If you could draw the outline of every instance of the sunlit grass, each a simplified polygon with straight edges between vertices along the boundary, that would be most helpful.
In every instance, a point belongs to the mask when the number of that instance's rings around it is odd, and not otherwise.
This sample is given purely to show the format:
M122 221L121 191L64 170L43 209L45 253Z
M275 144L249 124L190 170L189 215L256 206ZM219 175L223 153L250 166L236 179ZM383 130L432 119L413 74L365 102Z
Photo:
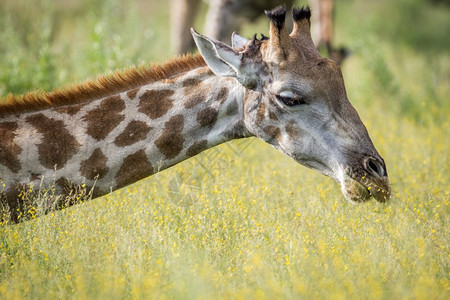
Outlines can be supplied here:
M392 42L375 39L380 47L368 50L374 43L342 25L349 34L349 44L356 51L343 67L349 97L363 119L378 150L385 159L393 189L393 199L385 205L374 202L353 206L344 200L337 184L328 178L302 167L257 139L235 141L207 151L192 159L110 195L13 226L0 226L0 299L32 298L269 298L334 298L338 299L385 298L447 299L449 295L449 156L448 83L441 77L450 74L448 54L434 54L434 63L429 64L427 56L406 47L398 51ZM68 21L81 27L64 25L56 40L49 43L51 56L35 70L32 53L40 53L37 46L27 54L27 48L19 40L12 50L0 45L1 93L20 92L48 84L49 88L83 79L87 76L146 60L167 58L167 10L159 16L152 10L142 18L138 4L125 9L117 2L92 1L90 12ZM16 27L3 27L2 38L18 35ZM390 78L390 88L383 89L385 75ZM74 41L63 37L69 33L80 38ZM3 14L16 17L10 10L0 10ZM160 3L152 9L167 9ZM42 17L30 20L39 25ZM155 26L141 30L143 24ZM67 48L67 57L60 53ZM254 30L266 32L266 27ZM342 4L352 8L349 1ZM11 73L18 78L8 78Z

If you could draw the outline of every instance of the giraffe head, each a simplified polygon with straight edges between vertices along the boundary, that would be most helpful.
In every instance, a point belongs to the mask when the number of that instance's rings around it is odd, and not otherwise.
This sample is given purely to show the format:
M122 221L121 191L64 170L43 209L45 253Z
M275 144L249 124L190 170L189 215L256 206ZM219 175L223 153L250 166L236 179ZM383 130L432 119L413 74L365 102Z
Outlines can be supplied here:
M382 203L390 198L390 186L384 161L375 148L362 121L347 98L342 75L338 66L332 61L321 57L313 44L310 33L310 8L293 9L294 29L289 35L285 25L286 8L280 7L266 13L270 20L270 38L265 37L248 40L233 33L232 47L220 42L212 40L193 31L194 39L207 64L216 75L224 77L233 77L245 87L244 110L244 122L247 130L305 166L316 170L335 179L340 185L345 198L353 202L367 201L372 196Z

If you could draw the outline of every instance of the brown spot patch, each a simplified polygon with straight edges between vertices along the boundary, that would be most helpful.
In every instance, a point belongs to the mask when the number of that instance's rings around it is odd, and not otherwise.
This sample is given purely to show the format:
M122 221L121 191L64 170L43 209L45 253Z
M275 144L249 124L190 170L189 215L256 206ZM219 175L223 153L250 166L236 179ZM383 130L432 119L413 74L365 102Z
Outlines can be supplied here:
M169 98L175 93L171 90L147 90L140 98L139 108L139 112L144 113L152 119L156 119L166 114L173 106L173 99Z
M58 113L64 113L69 115L72 116L78 113L85 105L86 104L73 104L75 105L70 105L58 107L54 108L54 111Z
M155 142L155 144L166 159L170 159L175 157L182 151L185 138L181 135L184 125L184 117L181 115L177 115L172 117L165 123L165 127L163 132L159 138Z
M91 136L97 140L102 140L115 128L124 120L125 116L120 114L125 108L124 101L117 95L103 100L98 107L90 111L86 114L85 119L88 124L86 133Z
M17 173L20 169L20 162L18 156L23 150L13 141L16 136L15 130L17 130L18 126L16 122L5 122L0 124L0 163L10 169L12 172Z
M184 80L182 84L184 88L194 88L201 84L201 81L198 79L193 78L189 78L189 79Z
M41 180L41 174L31 173L30 176L30 182L37 181L37 180Z
M185 80L183 83L184 90L184 94L186 98L186 101L184 101L184 107L189 109L194 107L205 100L208 94L207 90L200 80L192 78Z
M290 138L294 139L298 139L300 136L300 130L295 126L293 122L289 122L285 127L286 132L289 136Z
M206 149L207 149L207 140L202 140L198 142L195 142L193 145L189 147L186 153L189 157L195 156L196 155Z
M256 124L260 124L265 118L265 113L266 107L264 103L261 103L260 107L258 109L256 119Z
M205 100L206 98L206 96L205 95L201 93L196 93L198 94L190 95L188 98L185 102L184 105L185 108L189 109L194 107Z
M232 128L231 128L227 130L224 134L228 139L233 139L240 138L248 136L246 133L247 131L244 123L242 120L235 124Z
M277 139L279 138L281 134L281 130L278 127L274 126L267 126L264 128L264 132L271 138L266 142L269 142L269 144L272 140Z
M55 181L55 183L60 189L64 191L66 188L67 184L67 180L63 177L59 178L59 179Z
M203 127L211 126L216 122L218 114L218 111L212 108L208 107L200 111L197 115L197 120L199 124Z
M151 129L145 122L141 121L134 120L129 123L121 134L117 136L114 142L117 146L122 147L128 146L145 139L147 136L147 134Z
M127 92L127 96L131 99L134 99L139 91L141 89L139 88L135 89L134 89Z
M118 188L122 187L135 182L148 176L153 174L154 170L146 155L144 150L140 150L130 155L125 158L122 165L116 175L117 187Z
M225 101L227 99L228 95L228 89L224 87L222 88L221 88L217 96L217 100L221 103Z
M274 111L269 110L269 118L272 120L277 121L279 120L277 116Z
M184 80L182 83L184 90L183 92L187 99L184 104L186 108L190 108L193 107L199 103L202 102L206 95L205 88L200 80L195 78L191 78Z
M39 133L43 134L42 142L38 146L39 160L44 167L51 169L56 168L57 170L62 168L66 163L77 151L80 145L72 134L67 130L63 121L49 118L41 113L28 116L26 120L29 124L35 127Z
M103 153L100 148L96 148L88 159L81 162L81 167L80 169L81 175L90 180L99 179L103 178L107 174L108 170L107 165L106 167L107 157Z

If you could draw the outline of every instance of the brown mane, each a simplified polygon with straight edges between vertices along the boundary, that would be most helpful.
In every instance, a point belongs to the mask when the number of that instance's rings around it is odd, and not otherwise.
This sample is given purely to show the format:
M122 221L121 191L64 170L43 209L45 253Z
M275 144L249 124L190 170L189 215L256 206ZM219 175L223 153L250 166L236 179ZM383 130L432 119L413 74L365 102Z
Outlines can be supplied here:
M189 54L184 56L175 58L161 65L156 65L135 67L131 67L122 71L117 71L108 75L100 76L93 80L89 80L85 82L48 92L40 90L34 91L21 95L15 96L11 94L4 98L0 98L0 115L33 111L53 107L86 102L90 100L101 98L139 87L143 85L172 77L198 67L207 66L200 54L193 55Z

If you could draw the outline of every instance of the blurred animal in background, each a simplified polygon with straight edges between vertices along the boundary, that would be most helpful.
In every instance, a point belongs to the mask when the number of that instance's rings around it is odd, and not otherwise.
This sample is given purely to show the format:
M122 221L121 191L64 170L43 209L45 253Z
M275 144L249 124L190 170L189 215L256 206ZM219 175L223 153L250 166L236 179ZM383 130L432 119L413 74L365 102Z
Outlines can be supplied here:
M328 57L340 65L341 65L344 59L349 56L349 51L344 47L336 48L333 44L333 38L334 28L333 24L334 20L334 0L309 0L312 10L312 37L315 44L318 49L324 51Z
M295 1L289 0L285 1L275 0L204 0L209 4L204 27L205 34L217 40L224 42L231 36L233 31L238 31L245 22L253 22L262 15L261 12L268 8L274 7L278 5L285 5L289 9L293 6ZM313 13L312 24L312 29L313 39L317 48L323 52L331 59L340 64L347 57L349 52L344 48L335 48L333 45L333 20L334 0L309 0ZM190 34L189 30L193 25L200 7L200 0L171 0L171 28L172 48L174 52L180 54L195 50L195 44ZM293 24L287 24L289 28Z

